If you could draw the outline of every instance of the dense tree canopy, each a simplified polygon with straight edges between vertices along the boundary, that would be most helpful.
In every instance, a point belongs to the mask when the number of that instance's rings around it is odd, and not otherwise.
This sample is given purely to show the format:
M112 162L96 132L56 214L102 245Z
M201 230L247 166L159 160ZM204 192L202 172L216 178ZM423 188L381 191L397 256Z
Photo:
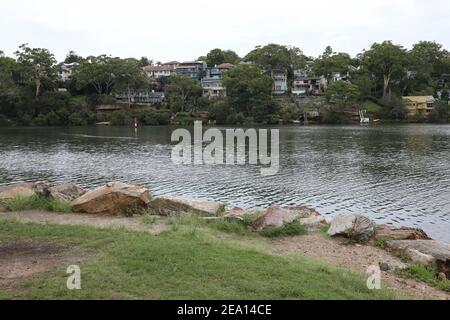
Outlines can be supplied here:
M204 61L206 62L208 66L213 67L224 63L228 63L235 64L239 62L240 58L237 53L231 50L224 50L217 48L212 50L205 56L199 57L198 60L200 61Z

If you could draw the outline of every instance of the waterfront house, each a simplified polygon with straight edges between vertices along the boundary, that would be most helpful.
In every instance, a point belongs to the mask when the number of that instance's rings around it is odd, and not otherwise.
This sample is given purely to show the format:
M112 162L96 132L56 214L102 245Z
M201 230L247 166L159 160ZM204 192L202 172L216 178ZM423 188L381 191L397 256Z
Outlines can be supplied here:
M301 76L295 78L293 84L292 93L297 96L316 95L321 95L325 92L328 83L325 77L305 77Z
M414 116L418 115L420 116L427 117L431 113L434 108L434 104L436 100L433 96L406 96L402 98L403 102L408 111L408 116Z
M68 63L63 63L60 65L59 72L59 77L61 81L65 82L69 81L72 75L74 70L79 64L75 62L73 63L66 64Z
M288 81L287 83L288 77L288 73L286 69L272 69L271 72L271 76L273 80L273 82L272 93L277 95L286 93L288 89Z
M207 66L206 62L200 61L187 61L189 62L185 62L178 64L178 65L175 69L176 74L180 75L184 75L194 79L200 80L204 77L207 67Z
M125 92L120 92L115 95L116 100L119 102L128 102L128 99L130 99L130 102L134 104L149 104L149 105L163 102L165 98L164 92L155 92L147 90L134 90L129 93Z
M170 62L155 66L152 65L146 66L143 68L148 77L152 79L158 79L164 77L168 77L174 74L179 63L175 61Z
M349 75L348 73L344 75L339 72L334 72L331 74L330 83L333 83L339 81L348 81L349 79Z
M213 67L207 68L205 73L205 77L202 78L201 83L203 91L203 96L213 99L216 98L222 98L226 97L226 88L223 86L222 77L223 72L233 67L233 64L226 63Z

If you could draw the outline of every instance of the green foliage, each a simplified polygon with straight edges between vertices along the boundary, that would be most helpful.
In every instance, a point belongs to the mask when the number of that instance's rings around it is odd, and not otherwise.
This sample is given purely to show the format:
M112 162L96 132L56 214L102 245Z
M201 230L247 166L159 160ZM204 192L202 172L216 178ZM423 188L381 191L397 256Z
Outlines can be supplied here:
M435 102L434 108L430 115L428 120L431 122L436 123L444 123L448 122L449 116L449 109L450 107L448 103L444 101L440 101L436 103Z
M307 234L307 230L305 226L304 226L299 222L297 221L290 224L277 228L269 228L262 231L260 233L263 237L274 238L288 237L295 236L305 235Z
M320 75L324 76L329 80L334 72L338 72L343 75L347 74L350 70L350 66L352 65L353 61L349 54L345 53L338 53L334 52L332 48L329 46L325 49L324 53L315 60L312 68L315 75Z
M328 102L336 105L342 108L349 106L353 106L358 100L360 96L360 92L357 86L347 82L343 81L336 81L329 86L325 94L326 98Z
M437 278L437 271L434 267L425 266L419 263L417 263L412 265L405 269L400 270L396 270L397 274L404 277L416 279L424 282L430 285L441 289L445 291L450 292L450 281L448 280L442 281Z
M201 96L202 92L202 89L199 81L182 75L172 75L169 79L169 85L166 86L166 94L170 105L170 109L174 112L178 112L195 111L196 107L197 101Z
M3 203L7 210L12 211L37 210L42 210L54 212L63 212L68 213L72 211L72 206L68 202L56 199L47 198L35 195L30 197L24 197L18 196L7 200Z
M197 60L201 61L205 61L209 67L213 67L224 63L228 63L235 64L239 62L240 58L234 51L230 50L222 50L218 48L211 50L205 57L201 57Z
M147 214L146 214L143 216L143 220L145 224L149 224L150 225L154 224L157 220L157 217L153 215Z

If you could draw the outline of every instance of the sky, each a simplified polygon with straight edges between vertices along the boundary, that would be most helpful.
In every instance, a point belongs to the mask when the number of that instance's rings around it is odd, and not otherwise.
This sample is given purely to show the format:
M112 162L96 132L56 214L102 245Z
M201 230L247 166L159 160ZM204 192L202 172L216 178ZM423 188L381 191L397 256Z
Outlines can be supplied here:
M391 40L408 48L420 40L432 40L440 43L450 50L450 0L444 0L294 0L230 0L224 1L188 0L76 0L0 0L0 50L11 56L21 43L27 43L31 46L48 48L61 61L71 49L81 56L108 54L125 58L146 56L155 61L193 60L215 48L230 49L243 56L256 46L274 43L299 47L309 56L319 56L329 44L336 51L355 55L375 42Z

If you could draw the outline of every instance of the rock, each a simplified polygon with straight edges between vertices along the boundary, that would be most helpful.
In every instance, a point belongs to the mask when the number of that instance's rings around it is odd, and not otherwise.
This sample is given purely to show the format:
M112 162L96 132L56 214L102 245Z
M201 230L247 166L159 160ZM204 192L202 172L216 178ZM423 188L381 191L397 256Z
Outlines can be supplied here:
M290 206L288 207L284 207L283 209L287 210L296 215L300 218L307 218L313 216L321 216L319 212L312 208L311 208L304 206Z
M390 271L391 268L388 263L379 263L380 270L384 272L386 272Z
M82 188L77 185L73 183L55 183L41 182L37 182L33 188L36 194L42 196L51 198L70 202L78 198L86 193Z
M393 240L386 242L388 248L395 250L404 250L410 254L418 252L424 255L431 256L435 261L436 266L439 272L445 273L447 278L450 278L450 244L439 241L433 240Z
M447 281L447 277L446 277L445 273L440 272L437 277L439 281L443 281L443 282Z
M351 239L359 241L366 240L370 238L374 234L375 224L369 219L363 216L359 215L339 215L332 220L328 235L333 236L345 236Z
M432 240L428 236L424 231L420 229L410 228L397 228L385 225L377 225L375 235L375 240Z
M36 194L33 188L35 184L33 183L17 183L15 184L4 186L0 186L0 200L7 200L11 199L15 197L30 197Z
M319 230L328 225L326 218L322 216L318 216L314 215L306 218L300 218L299 220L301 224L305 226L308 230Z
M79 186L73 183L60 183L52 186L48 189L49 191L49 196L53 198L70 202L80 197L86 193L86 191L84 190Z
M178 215L184 213L188 213L197 214L203 216L216 216L221 212L219 211L223 208L223 204L216 202L190 199L173 197L161 197L152 200L149 204L149 210L152 214L164 216L169 216Z
M94 214L111 215L123 213L127 208L146 207L150 201L150 197L148 189L140 186L127 184L119 182L113 182L86 193L72 202L73 208L75 212L80 212Z
M260 231L269 228L273 228L282 227L295 221L299 219L299 214L294 211L279 207L280 206L272 206L267 209L265 214L253 222L252 226L256 231Z
M418 263L422 264L426 266L434 266L436 262L436 260L433 256L426 254L414 249L409 248L405 251L410 258L413 263Z
M222 215L225 217L230 217L228 218L235 217L243 217L243 216L251 214L251 213L246 211L241 208L234 208L230 210L228 210Z

